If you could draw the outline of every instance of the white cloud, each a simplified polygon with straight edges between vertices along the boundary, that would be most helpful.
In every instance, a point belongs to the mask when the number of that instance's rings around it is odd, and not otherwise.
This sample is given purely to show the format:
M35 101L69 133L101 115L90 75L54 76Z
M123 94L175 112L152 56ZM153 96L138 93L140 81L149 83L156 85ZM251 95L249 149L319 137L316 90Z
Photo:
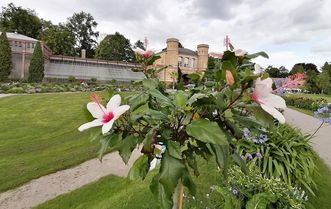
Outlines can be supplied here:
M11 2L17 5L36 10L39 16L45 19L50 19L54 23L63 22L75 12L84 11L90 12L99 24L97 28L101 34L120 32L134 42L147 36L151 47L155 49L160 49L164 47L166 38L173 37L179 38L184 46L195 50L198 43L206 43L210 45L210 51L223 51L223 38L228 34L236 47L245 49L250 52L261 50L269 52L270 60L261 61L266 65L271 64L277 66L284 65L289 68L297 62L311 62L319 64L330 60L331 54L327 47L331 41L330 33L331 29L331 14L329 10L331 6L331 1L323 0L293 0L289 1L273 0L264 1L256 0L162 0L158 1L148 0L101 0L95 1L89 0L52 0L46 1L36 0L32 1L24 0L2 0L0 6L5 6ZM297 48L293 47L297 43L306 44L306 48Z

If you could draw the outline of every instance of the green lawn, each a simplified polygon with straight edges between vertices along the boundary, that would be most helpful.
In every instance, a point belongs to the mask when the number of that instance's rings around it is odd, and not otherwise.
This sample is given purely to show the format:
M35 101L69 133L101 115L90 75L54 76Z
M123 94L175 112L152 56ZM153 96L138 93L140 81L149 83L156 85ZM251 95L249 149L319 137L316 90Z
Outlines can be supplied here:
M0 133L0 192L16 187L35 178L78 164L88 159L95 157L99 146L98 142L90 142L90 138L96 130L88 131L81 133L76 129L87 120L84 111L85 105L89 100L90 93L69 93L71 94L33 95L29 95L13 96L0 99L0 122L1 120Z
M322 98L327 100L327 101L331 103L331 95L319 94L291 94L291 96L305 97L309 98L316 99Z
M292 106L288 106L288 108L295 110L308 115L313 116L313 111L300 108Z
M144 181L131 181L124 178L113 176L109 176L102 178L98 181L87 185L72 192L58 197L43 204L35 208L41 209L81 209L85 208L92 209L153 209L158 208L157 200L150 191L149 186L150 181L157 171L151 172ZM197 178L194 177L198 189L196 198L200 202L191 202L184 207L190 209L194 208L199 205L201 200L206 201L206 193L208 193L211 185L215 185L217 181L217 177L216 164L212 158L207 164L204 160L199 160L200 168L200 176Z
M123 178L112 176L105 177L98 181L87 185L70 193L58 197L43 204L38 206L37 209L78 209L82 208L97 209L151 209L157 208L156 200L149 189L149 185L152 175L149 175L145 181L130 181ZM214 198L206 198L206 194L210 193L209 186L217 184L217 173L215 169L215 164L211 162L207 163L202 163L206 161L200 161L201 169L201 175L195 179L198 189L195 201L191 198L183 207L187 209L196 209L205 208L207 204L218 200ZM310 197L307 209L312 209L316 208L321 209L327 209L331 204L330 194L331 188L331 172L321 160L317 157L317 164L319 171L319 175L316 175L315 180L319 189L316 193L316 197Z

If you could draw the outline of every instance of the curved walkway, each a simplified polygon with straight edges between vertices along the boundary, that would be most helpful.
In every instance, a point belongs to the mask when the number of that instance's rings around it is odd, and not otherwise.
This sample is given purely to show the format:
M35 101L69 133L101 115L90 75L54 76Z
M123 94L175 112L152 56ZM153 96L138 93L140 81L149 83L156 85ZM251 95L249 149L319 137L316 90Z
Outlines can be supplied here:
M329 124L324 124L311 140L313 148L329 167L330 169L331 167L331 125ZM316 129L320 126L321 122L317 119L313 117L297 111L287 108L284 113L286 120L286 122L300 129L302 133L306 134L310 134L314 133Z
M109 175L115 175L125 177L127 174L135 159L139 157L140 153L139 149L135 149L129 161L128 165L125 165L117 152L108 154L104 156L102 163L97 159L93 159L85 162L77 166L35 179L20 187L5 192L0 194L0 209L24 209L31 208L56 197L74 190L94 181L96 181L102 177Z

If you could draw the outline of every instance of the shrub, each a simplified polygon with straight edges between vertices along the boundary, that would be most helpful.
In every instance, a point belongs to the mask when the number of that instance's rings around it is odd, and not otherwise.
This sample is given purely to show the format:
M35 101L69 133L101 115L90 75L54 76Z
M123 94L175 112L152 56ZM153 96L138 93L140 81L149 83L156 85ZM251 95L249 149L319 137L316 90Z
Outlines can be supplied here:
M73 76L69 76L68 79L69 82L72 83L76 82L76 78Z
M254 136L245 130L243 139L237 140L237 149L240 154L245 160L251 164L255 164L259 170L265 177L272 178L279 178L290 185L296 185L304 187L313 194L312 188L315 184L313 179L313 175L316 171L316 165L315 165L313 152L309 140L309 136L304 136L298 131L287 125L279 125L276 129L268 130L264 133Z
M315 99L303 97L300 97L289 95L283 97L285 100L287 105L293 106L299 108L315 111L317 108L326 104L327 104L327 100L322 98L320 99Z
M97 78L93 77L90 79L90 83L92 84L96 84L97 80Z
M32 55L32 56L29 68L29 73L28 80L30 83L33 82L40 82L43 80L44 76L44 59L42 51L40 42L37 42L36 46Z
M10 45L5 32L2 32L0 36L0 81L7 80L12 68L11 51Z
M8 93L25 93L25 90L21 87L13 87L6 92Z

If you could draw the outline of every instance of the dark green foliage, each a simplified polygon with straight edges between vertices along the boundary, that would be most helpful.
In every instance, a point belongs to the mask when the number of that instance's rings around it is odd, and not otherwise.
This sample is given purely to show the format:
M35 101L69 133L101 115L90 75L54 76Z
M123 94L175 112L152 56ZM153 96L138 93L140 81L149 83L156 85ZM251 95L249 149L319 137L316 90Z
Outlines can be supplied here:
M269 74L270 77L275 78L283 78L287 77L289 73L286 71L282 71L278 68L272 66L268 66L265 70L265 72Z
M2 32L0 36L0 81L2 81L7 80L12 68L11 51L10 45L5 32Z
M134 44L134 48L139 48L143 50L146 50L143 42L139 40Z
M116 33L111 35L107 35L100 43L96 51L95 57L101 59L111 60L122 61L132 61L135 59L135 55L132 49L131 48L130 40L126 38L121 34L117 32Z
M320 93L321 91L322 90L318 87L317 80L317 76L320 72L317 70L317 66L315 64L311 63L298 63L296 64L295 64L289 74L292 75L298 73L305 73L306 77L306 82L304 86L304 88L310 92L315 93Z
M266 177L271 178L279 178L290 185L299 186L304 188L313 194L313 189L315 185L313 178L313 175L316 171L316 165L312 149L309 140L309 136L303 136L301 133L287 125L280 125L275 129L271 129L267 131L268 140L264 142L260 142L258 137L253 136L248 139L244 138L239 140L237 145L238 151L242 156L247 156L247 152L253 155L254 159L250 161L247 159L250 163L257 165L258 170ZM262 159L258 158L256 153L262 153ZM253 140L257 140L257 142Z
M75 45L76 41L74 36L69 29L65 27L62 25L49 25L41 34L41 40L44 41L47 46L52 50L53 54L58 55L64 55L71 56L76 55L75 49Z
M9 3L7 7L3 7L2 11L0 15L0 30L5 31L11 32L15 32L37 39L42 30L42 25L41 21L36 14L34 10L26 9L25 9L21 7L16 7L13 3Z
M75 44L76 54L80 54L81 50L84 49L86 50L86 56L90 58L94 56L95 47L97 43L95 39L99 36L99 32L94 31L98 24L90 13L83 12L75 13L74 13L72 17L68 18L68 20L65 26L72 34L75 38L76 46Z
M29 68L29 72L28 81L32 83L33 82L37 82L37 83L42 81L44 76L44 60L40 42L37 42L37 43L32 56Z
M317 77L317 85L323 94L331 94L331 65L326 62L325 63L322 68L322 73L320 73Z
M325 105L327 102L327 100L322 98L316 99L304 97L301 97L288 95L283 97L285 100L287 105L288 105L303 109L308 110L314 111L321 106Z

